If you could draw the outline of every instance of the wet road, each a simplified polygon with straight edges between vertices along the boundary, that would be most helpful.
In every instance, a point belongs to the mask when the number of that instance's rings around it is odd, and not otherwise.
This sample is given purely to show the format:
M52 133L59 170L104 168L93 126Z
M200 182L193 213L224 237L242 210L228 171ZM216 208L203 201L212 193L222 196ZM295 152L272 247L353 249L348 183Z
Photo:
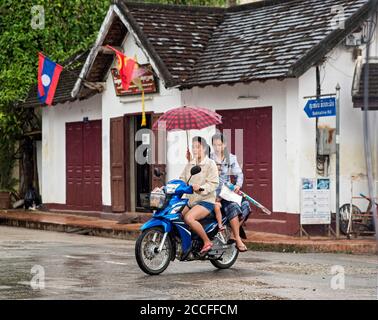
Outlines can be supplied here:
M228 270L217 270L208 262L173 262L162 275L153 277L147 276L139 270L134 257L134 241L128 241L7 227L0 227L0 299L328 299L377 299L377 289L378 273L376 256L358 256L338 254L301 254L253 252L242 253L233 268ZM341 290L343 281L346 288ZM332 267L336 273L336 278L332 272ZM39 281L44 276L44 283ZM336 290L332 289L331 283Z

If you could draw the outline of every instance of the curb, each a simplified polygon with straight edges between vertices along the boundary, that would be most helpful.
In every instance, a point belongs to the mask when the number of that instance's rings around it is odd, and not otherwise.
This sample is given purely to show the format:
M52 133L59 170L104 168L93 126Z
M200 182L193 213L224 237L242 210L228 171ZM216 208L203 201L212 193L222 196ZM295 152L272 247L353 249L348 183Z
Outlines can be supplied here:
M13 227L17 227L40 230L48 231L61 232L84 235L111 238L127 240L135 240L141 232L138 230L118 230L105 228L95 227L85 227L78 225L67 225L48 222L41 222L29 221L18 219L13 219L2 217L0 217L0 225L3 225Z
M310 244L298 244L276 243L256 242L258 241L246 241L245 243L248 249L255 251L268 251L275 252L298 253L326 253L343 254L366 255L375 255L378 253L378 249L376 245L359 245L353 246L341 244L340 245Z

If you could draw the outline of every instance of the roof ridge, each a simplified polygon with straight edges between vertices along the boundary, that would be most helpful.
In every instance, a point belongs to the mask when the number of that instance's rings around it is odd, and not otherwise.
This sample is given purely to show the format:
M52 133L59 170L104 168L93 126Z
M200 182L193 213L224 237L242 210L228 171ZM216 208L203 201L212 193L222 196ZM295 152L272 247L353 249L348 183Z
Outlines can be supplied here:
M168 9L178 11L176 10L189 11L197 11L210 12L219 13L224 12L228 9L224 7L206 6L194 6L188 5L168 4L154 3L142 2L138 2L123 0L112 0L112 4L117 4L122 3L128 7L132 8L132 7L136 8L137 7L156 9Z
M250 9L254 9L271 6L283 3L296 2L301 2L306 0L260 0L260 1L233 6L227 8L226 11L229 12L235 12L242 11Z
M84 56L89 53L90 49L91 48L86 48L88 49L82 49L78 50L65 60L63 61L62 65L64 68L71 67L69 66L76 62L80 62L80 59Z

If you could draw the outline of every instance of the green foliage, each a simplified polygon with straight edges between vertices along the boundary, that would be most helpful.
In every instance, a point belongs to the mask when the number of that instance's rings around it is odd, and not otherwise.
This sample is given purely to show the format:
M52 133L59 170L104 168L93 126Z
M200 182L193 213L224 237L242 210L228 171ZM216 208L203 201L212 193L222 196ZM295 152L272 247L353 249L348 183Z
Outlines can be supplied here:
M110 0L25 0L21 1L11 0L0 0L0 189L10 190L14 188L15 181L11 176L16 159L15 154L15 142L21 138L23 133L29 130L27 118L31 114L16 106L18 101L25 99L31 86L37 82L38 50L43 52L57 62L61 63L79 50L88 48L94 41L101 24L110 4ZM45 20L44 29L32 28L31 22L36 13L31 11L34 5L43 5Z
M21 1L11 0L1 0L0 12L0 109L25 97L31 85L37 82L38 51L42 51L54 60L61 63L79 50L88 48L93 41L109 6L110 0L73 0L69 1L61 0L25 0ZM32 28L31 23L36 14L32 14L32 8L36 4L44 7L45 24L43 29Z

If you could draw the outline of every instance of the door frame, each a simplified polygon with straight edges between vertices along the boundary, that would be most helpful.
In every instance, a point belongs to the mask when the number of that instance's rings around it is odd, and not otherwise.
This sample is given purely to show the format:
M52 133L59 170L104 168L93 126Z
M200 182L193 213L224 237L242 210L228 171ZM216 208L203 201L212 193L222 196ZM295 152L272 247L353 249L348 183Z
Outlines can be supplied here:
M131 209L131 194L129 188L130 184L132 183L131 178L130 168L131 164L130 160L129 151L131 142L131 138L129 134L130 130L130 121L131 117L141 116L143 112L137 112L135 113L129 113L123 115L124 119L124 130L125 134L124 143L124 155L125 177L125 211L130 213ZM144 113L152 117L155 112L149 111ZM150 183L151 185L151 180Z
M143 112L138 112L132 113L125 114L119 117L109 119L123 118L124 127L123 133L124 131L123 149L124 159L123 161L125 170L124 171L124 193L125 191L124 199L125 203L124 204L125 212L130 212L132 208L131 207L132 202L131 196L131 192L130 188L132 176L130 170L131 165L130 156L130 148L131 142L130 129L131 131L130 125L130 121L132 117L141 116ZM153 120L153 115L161 115L161 113L157 113L152 111L149 111L145 114L151 117L151 125L150 129L152 130ZM156 182L154 178L151 173L150 178L150 182L151 188L155 182ZM164 168L163 173L165 177L165 166ZM152 171L153 170L154 166L152 166ZM112 174L110 178L112 180Z

